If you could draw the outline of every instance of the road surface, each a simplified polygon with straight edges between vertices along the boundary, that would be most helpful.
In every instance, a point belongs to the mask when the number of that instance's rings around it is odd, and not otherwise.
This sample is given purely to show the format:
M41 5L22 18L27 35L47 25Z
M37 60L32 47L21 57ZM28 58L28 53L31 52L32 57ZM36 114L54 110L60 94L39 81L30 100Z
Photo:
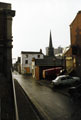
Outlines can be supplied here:
M73 101L70 97L60 93L61 92L57 92L50 88L45 86L45 85L38 84L40 83L31 77L32 76L27 76L21 75L15 72L13 75L13 76L18 82L22 87L30 99L36 107L41 114L45 120L81 120L81 104L79 102L75 101Z

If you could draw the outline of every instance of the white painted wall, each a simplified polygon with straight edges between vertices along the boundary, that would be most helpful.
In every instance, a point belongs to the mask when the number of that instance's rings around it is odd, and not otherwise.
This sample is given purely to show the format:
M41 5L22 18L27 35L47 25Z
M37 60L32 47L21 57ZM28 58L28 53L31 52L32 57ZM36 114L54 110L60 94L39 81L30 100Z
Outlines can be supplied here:
M26 73L26 70L24 68L30 67L30 73L32 73L32 58L39 59L43 59L44 57L44 55L43 54L21 54L21 73L24 74ZM28 64L25 64L25 61L28 60ZM40 55L40 58L38 58L38 55ZM28 57L26 56L28 55Z

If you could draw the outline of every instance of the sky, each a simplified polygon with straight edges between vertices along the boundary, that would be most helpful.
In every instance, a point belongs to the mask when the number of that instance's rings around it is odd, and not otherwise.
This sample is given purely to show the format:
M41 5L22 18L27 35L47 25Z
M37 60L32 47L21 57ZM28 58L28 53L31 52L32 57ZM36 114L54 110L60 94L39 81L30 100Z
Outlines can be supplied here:
M56 48L60 46L62 47L66 47L70 45L70 25L79 11L81 10L81 0L0 0L0 2L12 3L12 10L15 10L16 12L15 18L14 16L13 19L12 28L13 44L12 57L17 59L18 55L19 57L21 53L21 51L40 51L41 48L43 52L45 55L46 53L46 47L50 46L49 45L49 41L50 29L51 31L52 37L53 47ZM14 58L13 60L15 60Z

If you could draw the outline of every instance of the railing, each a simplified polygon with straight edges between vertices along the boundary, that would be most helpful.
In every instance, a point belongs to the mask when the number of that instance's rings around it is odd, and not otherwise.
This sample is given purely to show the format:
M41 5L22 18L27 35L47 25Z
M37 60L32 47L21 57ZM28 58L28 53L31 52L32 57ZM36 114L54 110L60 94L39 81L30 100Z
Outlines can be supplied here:
M19 120L18 110L17 106L16 95L15 86L13 77L12 73L12 69L11 71L12 78L13 90L14 98L15 110L15 120Z

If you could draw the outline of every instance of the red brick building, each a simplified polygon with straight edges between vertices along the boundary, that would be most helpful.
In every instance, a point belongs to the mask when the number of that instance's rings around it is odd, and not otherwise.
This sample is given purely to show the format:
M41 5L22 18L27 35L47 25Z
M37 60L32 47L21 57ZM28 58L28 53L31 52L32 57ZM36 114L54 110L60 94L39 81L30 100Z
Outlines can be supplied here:
M71 47L70 48L65 54L66 57L72 57L73 61L74 59L74 65L76 61L75 69L74 67L76 75L80 77L81 77L81 11L79 11L76 16L72 23L70 25L70 36L71 40L70 38L71 42Z

